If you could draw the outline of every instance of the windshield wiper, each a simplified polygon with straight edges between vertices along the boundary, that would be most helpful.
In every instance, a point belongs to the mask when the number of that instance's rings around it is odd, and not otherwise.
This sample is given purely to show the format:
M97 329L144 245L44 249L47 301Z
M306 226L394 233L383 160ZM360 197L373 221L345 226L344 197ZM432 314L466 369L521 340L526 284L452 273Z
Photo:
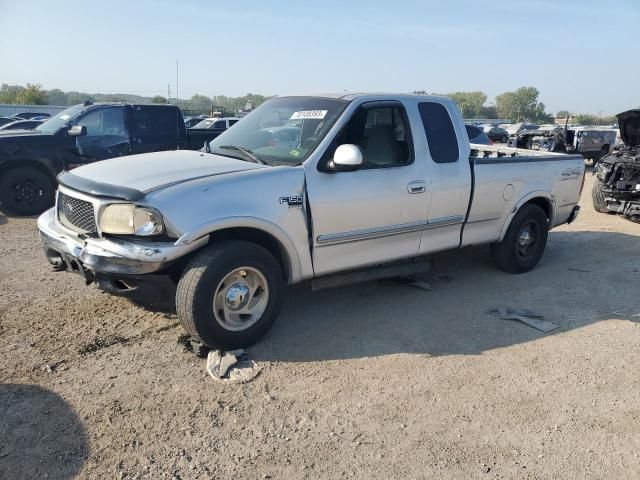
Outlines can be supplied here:
M255 155L252 151L243 147L238 146L234 145L223 145L216 148L238 151L243 154L244 158L252 162L257 164L266 165L266 163Z

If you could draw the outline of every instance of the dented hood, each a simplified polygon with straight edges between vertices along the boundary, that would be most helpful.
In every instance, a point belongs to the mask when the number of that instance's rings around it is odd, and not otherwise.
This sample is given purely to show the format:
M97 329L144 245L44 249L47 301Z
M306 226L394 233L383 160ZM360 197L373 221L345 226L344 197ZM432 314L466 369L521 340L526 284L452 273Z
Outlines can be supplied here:
M637 146L640 139L640 109L633 109L618 114L617 116L620 132L620 136L625 145L633 147Z

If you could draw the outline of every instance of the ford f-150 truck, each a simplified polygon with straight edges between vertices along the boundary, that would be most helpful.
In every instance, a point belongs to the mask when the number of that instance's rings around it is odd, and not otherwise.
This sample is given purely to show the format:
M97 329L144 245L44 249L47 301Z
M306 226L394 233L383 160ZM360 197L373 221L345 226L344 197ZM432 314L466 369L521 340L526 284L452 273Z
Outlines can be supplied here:
M216 137L218 132L202 130L193 131L185 129L182 115L178 107L164 104L138 105L119 103L87 103L64 110L31 131L12 131L0 133L0 207L8 213L16 215L32 215L41 213L53 205L56 186L55 176L62 171L99 160L134 154L177 149L200 149L208 141Z
M79 272L103 290L148 306L172 299L183 327L196 339L214 348L237 348L256 342L270 327L278 315L285 285L307 280L328 286L343 278L369 279L365 272L382 271L390 275L434 252L487 243L499 268L517 274L532 269L541 258L550 228L575 220L584 178L584 160L579 156L470 144L458 108L445 97L410 95L346 94L333 96L297 96L276 98L268 101L199 151L160 152L94 163L60 175L56 206L40 216L38 225L46 257L55 269ZM274 142L269 132L280 124L299 129L296 145Z

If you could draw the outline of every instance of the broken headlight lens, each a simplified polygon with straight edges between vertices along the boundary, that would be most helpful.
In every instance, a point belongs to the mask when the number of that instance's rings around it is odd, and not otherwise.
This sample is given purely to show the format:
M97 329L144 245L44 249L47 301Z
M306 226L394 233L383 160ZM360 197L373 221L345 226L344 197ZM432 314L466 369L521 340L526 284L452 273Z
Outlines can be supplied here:
M138 207L132 204L113 204L105 207L101 212L99 221L102 232L114 234L124 234L144 236L156 235L162 233L164 229L161 214L154 209L146 207Z

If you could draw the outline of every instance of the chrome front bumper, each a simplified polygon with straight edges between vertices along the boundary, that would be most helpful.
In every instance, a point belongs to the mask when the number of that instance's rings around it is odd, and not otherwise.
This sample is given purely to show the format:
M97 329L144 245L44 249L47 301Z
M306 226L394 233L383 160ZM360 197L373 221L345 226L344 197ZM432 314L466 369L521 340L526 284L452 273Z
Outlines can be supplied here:
M54 207L41 215L38 219L38 226L43 247L46 256L53 265L67 264L67 260L74 260L81 268L96 272L114 274L131 275L152 273L162 269L191 252L208 243L208 237L204 237L187 245L177 245L166 242L138 241L100 238L81 238L74 232L64 227L57 221Z

